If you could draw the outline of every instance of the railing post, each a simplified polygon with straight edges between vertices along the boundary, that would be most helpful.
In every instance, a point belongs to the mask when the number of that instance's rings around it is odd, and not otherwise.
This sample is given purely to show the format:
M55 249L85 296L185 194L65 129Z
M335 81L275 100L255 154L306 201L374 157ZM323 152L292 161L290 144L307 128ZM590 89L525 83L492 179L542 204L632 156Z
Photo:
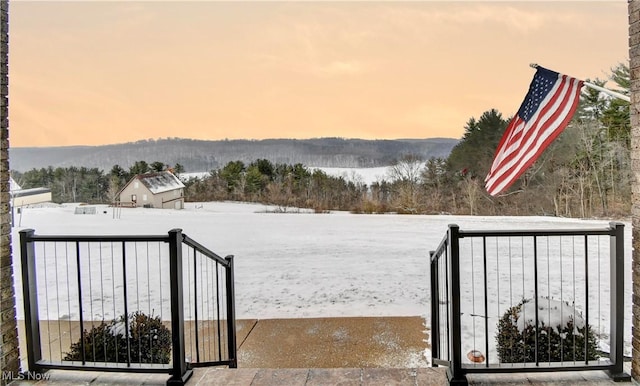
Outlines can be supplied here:
M226 270L226 284L227 306L227 329L228 347L229 361L230 359L229 368L237 368L237 358L236 335L235 307L234 270L233 255L225 256L225 259L228 263L228 267Z
M31 239L36 232L32 229L26 229L19 232L20 236L21 267L22 273L23 300L25 316L25 328L27 348L28 370L35 372L44 372L44 369L40 368L38 364L42 357L39 322L39 317L37 293L36 259L34 245Z
M184 385L192 374L192 370L187 368L187 364L185 358L184 314L183 281L182 258L182 229L174 229L169 232L170 283L171 305L172 354L173 368L171 372L171 378L167 381L167 385Z
M451 261L449 275L451 284L449 289L450 293L451 308L450 317L451 334L450 339L452 352L451 365L447 372L448 379L450 385L467 385L468 381L462 371L461 334L461 320L460 297L460 275L459 226L451 224L448 231L449 244Z
M439 339L440 335L439 330L439 293L437 264L438 262L434 260L435 251L430 251L430 284L431 306L431 341L432 363L432 368L437 366L432 358L440 358L439 347Z
M82 286L82 278L81 261L79 241L75 241L76 261L76 268L77 274L76 276L78 292L78 306L80 330L80 334L81 338L80 340L82 353L81 358L82 365L86 365L86 355L84 333L85 332L84 325L83 311ZM127 329L128 332L128 326Z
M631 380L631 376L623 371L623 365L624 309L624 225L616 222L611 222L610 226L614 233L611 238L610 267L611 284L610 299L610 359L614 364L612 368L608 371L611 378L617 382Z

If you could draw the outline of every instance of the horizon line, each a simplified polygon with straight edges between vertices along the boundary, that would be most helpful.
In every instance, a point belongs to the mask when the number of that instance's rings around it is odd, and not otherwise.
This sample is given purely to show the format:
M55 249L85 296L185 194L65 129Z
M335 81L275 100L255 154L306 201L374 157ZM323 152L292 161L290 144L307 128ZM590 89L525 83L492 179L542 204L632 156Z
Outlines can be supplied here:
M292 138L283 137L277 138L264 138L260 139L250 138L235 138L213 139L203 139L180 137L148 138L126 142L112 143L108 143L96 145L77 144L73 145L30 146L9 146L9 151L13 148L62 148L85 147L117 146L121 145L138 144L151 142L184 140L202 142L214 142L239 141L256 142L281 140L298 141L304 141L330 139L368 141L398 141L421 140L433 140L442 139L459 141L461 138L441 137L409 138L379 138L373 139L350 137L327 136L327 137Z

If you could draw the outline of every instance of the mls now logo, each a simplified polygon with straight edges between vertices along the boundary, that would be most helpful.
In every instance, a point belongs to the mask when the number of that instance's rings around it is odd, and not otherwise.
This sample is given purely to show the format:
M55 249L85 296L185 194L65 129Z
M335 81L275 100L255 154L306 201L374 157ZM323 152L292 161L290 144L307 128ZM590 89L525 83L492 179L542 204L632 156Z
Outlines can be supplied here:
M50 378L50 374L46 373L40 373L29 371L22 373L17 373L10 371L3 371L1 377L3 381L29 380L37 380L35 381L43 380L47 380Z

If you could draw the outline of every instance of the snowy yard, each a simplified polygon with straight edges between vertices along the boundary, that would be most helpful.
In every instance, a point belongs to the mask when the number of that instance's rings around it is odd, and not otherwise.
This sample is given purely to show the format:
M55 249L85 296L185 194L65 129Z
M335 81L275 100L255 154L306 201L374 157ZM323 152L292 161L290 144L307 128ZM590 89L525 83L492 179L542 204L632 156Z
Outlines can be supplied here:
M74 204L24 209L16 218L16 226L13 231L13 246L19 318L23 315L21 295L18 230L33 228L37 234L96 235L145 234L164 234L172 228L182 228L185 234L222 256L235 255L236 318L290 318L364 316L423 316L429 326L429 251L436 248L447 230L448 224L458 224L462 230L513 229L601 228L608 226L608 221L583 220L541 217L408 216L404 215L357 215L341 212L316 214L300 211L274 213L264 204L212 203L186 203L186 210L122 209L120 218L114 218L111 208L99 207L96 215L75 215ZM627 222L625 226L626 255L625 280L625 353L630 355L631 317L631 225Z

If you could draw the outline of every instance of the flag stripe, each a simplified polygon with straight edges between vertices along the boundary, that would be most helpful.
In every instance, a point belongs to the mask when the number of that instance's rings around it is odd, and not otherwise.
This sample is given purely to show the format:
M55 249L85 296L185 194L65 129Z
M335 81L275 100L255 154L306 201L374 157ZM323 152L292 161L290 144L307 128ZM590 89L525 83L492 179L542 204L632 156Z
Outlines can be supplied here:
M544 117L536 121L536 127L531 130L530 138L524 146L520 150L520 155L521 160L527 161L533 157L537 158L545 147L559 134L558 128L562 127L563 120L566 118L568 112L566 108L561 111L557 109L550 117L546 117L547 114L540 114ZM565 107L569 107L566 97L572 95L567 93L563 90L564 96L565 98L561 101L555 103L562 103ZM525 170L531 163L524 165L515 165L521 169ZM535 133L536 137L532 138ZM534 154L530 153L534 150Z
M529 91L517 114L509 123L500 141L495 153L493 163L485 180L487 192L491 195L495 195L505 190L522 175L527 168L533 164L546 148L562 131L568 124L576 110L583 81L539 67L530 86Z
M525 144L521 146L518 153L513 161L503 166L499 173L495 182L489 180L488 187L491 192L505 189L514 181L539 157L542 152L559 134L570 118L570 115L567 119L567 111L562 111L563 118L555 117L561 114L555 114L547 120L546 119L536 128L525 128L525 130L531 130L534 137L528 138ZM498 184L495 188L492 186Z
M545 111L541 118L535 121L535 127L524 127L528 132L530 137L526 141L518 150L517 158L512 162L504 166L500 173L496 182L489 181L488 186L489 191L503 190L516 180L540 155L543 151L560 133L570 119L572 114L571 107L571 97L572 93L566 93L564 89L562 92L564 97L561 101L557 101L549 110L558 105L566 107L562 111L558 110L552 112L550 117L548 111ZM495 188L492 186L498 184Z
M543 112L538 112L531 117L529 129L525 127L527 123L521 120L519 116L514 117L516 125L515 133L512 139L511 137L499 161L494 163L497 167L504 168L504 164L509 161L518 156L517 151L522 152L522 144L523 140L521 139L525 130L529 130L526 138L530 138L539 128L539 124L542 120L548 110L546 108ZM557 87L559 90L552 90L552 94L548 96L549 101L544 104L548 106L551 105L557 101L557 96L562 93L564 89ZM563 86L559 82L557 86Z
M548 144L546 140L562 122L558 122L561 116L566 116L566 109L561 111L556 106L562 106L569 107L567 97L571 97L571 93L567 93L567 85L563 84L551 98L551 99L541 113L532 116L531 125L529 125L525 122L518 120L518 127L524 126L524 129L519 131L520 134L525 133L522 139L508 146L511 152L500 164L500 174L497 178L502 177L511 179L515 181L522 173L531 163L522 164L534 156L537 158L541 152L536 151L542 147L543 150ZM514 168L517 175L511 178L510 174L514 173ZM531 155L532 148L537 152ZM488 185L492 185L490 181Z
M548 127L545 127L544 130L530 147L523 151L520 157L519 163L515 164L513 168L505 173L502 179L497 181L496 183L501 183L495 188L489 188L493 190L500 191L505 189L522 175L526 169L532 165L542 153L545 149L561 132L563 127L556 122L552 122L556 125ZM572 117L567 117L567 122Z

